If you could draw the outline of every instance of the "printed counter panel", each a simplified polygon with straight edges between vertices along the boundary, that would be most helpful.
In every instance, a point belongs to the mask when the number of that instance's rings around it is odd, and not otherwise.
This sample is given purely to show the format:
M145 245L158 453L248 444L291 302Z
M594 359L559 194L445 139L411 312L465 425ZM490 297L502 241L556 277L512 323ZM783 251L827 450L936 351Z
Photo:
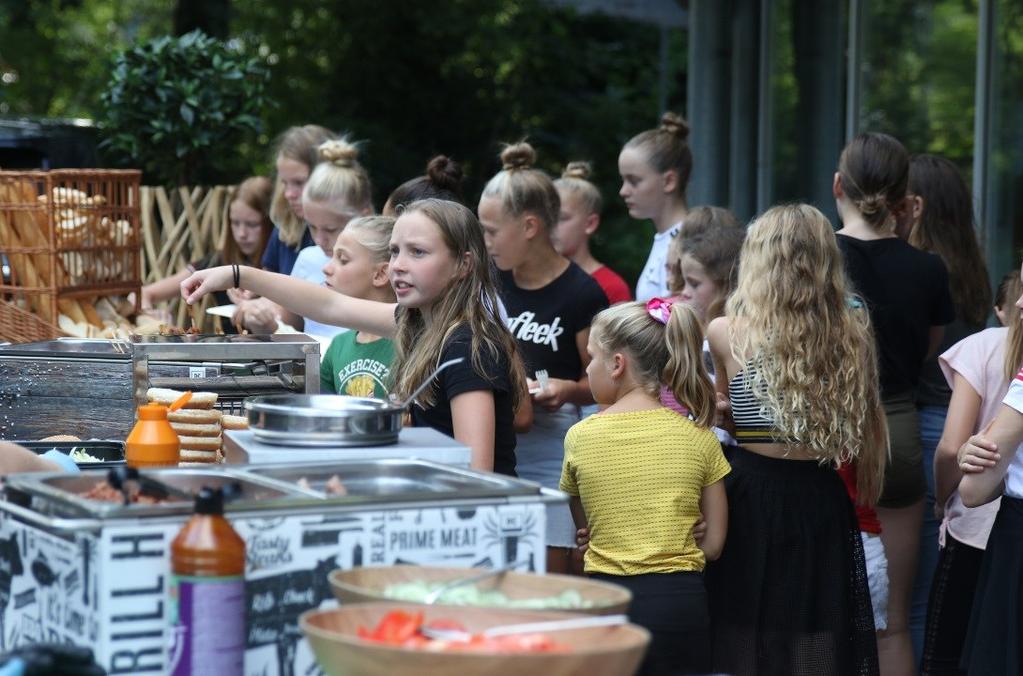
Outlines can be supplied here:
M491 567L522 561L530 571L545 572L545 506L540 502L359 512L343 514L293 515L262 518L235 517L231 523L247 543L247 630L246 675L266 676L321 673L297 625L297 617L306 610L335 603L326 576L336 568L406 564ZM168 628L169 549L183 522L124 524L110 521L101 531L64 534L45 530L0 510L0 652L43 640L93 646L99 662L112 674L163 673L173 639Z

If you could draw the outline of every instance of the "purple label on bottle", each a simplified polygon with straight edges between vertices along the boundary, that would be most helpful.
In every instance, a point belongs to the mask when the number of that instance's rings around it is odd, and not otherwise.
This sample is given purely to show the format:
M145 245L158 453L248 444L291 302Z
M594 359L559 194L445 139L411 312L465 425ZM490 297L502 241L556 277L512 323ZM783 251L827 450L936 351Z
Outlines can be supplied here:
M172 576L170 589L171 629L171 644L167 671L174 676L209 673L219 676L242 675L245 649L245 602L244 581L243 577L221 577L209 578Z

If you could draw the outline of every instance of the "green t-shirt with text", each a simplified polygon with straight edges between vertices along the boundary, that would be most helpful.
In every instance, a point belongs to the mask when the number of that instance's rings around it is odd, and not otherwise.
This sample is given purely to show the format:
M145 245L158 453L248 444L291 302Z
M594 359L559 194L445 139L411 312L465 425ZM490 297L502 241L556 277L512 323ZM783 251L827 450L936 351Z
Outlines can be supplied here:
M388 391L390 366L394 356L393 344L391 340L382 338L370 343L359 343L356 339L358 332L353 330L335 336L329 346L321 362L320 371L320 393L368 397L386 398Z

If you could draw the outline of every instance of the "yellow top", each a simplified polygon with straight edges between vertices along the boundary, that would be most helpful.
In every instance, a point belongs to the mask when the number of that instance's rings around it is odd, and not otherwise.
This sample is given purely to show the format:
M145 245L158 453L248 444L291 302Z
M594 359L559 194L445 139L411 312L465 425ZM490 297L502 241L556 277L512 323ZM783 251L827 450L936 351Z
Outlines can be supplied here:
M559 488L566 493L580 497L587 516L591 539L585 557L585 572L624 575L704 570L705 559L691 532L700 514L699 506L702 489L722 479L731 471L715 434L671 410L664 408L642 411L594 415L574 425L566 434L564 464Z

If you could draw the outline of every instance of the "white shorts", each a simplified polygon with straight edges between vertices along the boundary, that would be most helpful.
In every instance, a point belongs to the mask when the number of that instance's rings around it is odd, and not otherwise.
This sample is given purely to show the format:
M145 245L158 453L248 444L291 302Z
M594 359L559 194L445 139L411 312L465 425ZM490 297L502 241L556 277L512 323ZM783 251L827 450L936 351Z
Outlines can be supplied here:
M860 532L863 545L869 589L873 610L875 628L878 632L887 628L887 614L889 591L888 564L883 544L880 536L876 534Z

